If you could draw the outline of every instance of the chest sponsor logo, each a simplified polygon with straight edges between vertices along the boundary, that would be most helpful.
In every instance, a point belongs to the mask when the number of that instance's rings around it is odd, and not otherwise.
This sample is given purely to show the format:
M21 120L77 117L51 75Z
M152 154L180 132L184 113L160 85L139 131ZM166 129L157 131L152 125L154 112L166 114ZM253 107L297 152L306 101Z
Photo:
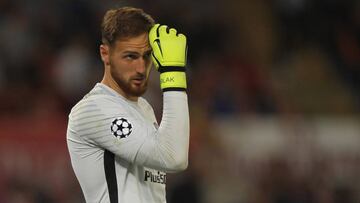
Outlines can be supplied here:
M156 172L158 173L155 173L151 171L145 170L145 174L144 181L151 182L155 183L166 184L166 173L165 173L158 171Z

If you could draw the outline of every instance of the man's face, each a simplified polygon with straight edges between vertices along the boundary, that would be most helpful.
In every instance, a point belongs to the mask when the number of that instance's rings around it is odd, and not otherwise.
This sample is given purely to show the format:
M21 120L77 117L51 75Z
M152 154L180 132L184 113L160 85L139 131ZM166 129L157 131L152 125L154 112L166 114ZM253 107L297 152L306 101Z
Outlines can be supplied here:
M134 37L125 39L117 40L113 47L109 48L109 63L110 73L112 78L118 85L125 95L124 96L131 98L135 98L140 96L146 92L147 86L150 71L152 63L151 62L151 48L148 41L148 35L149 34L145 33L137 37Z

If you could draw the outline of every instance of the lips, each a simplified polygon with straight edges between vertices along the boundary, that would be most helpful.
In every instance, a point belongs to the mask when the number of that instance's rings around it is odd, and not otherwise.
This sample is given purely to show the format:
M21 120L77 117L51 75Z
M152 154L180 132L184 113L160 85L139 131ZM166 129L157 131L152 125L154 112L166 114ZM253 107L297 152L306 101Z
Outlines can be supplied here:
M138 78L133 78L132 81L133 81L135 85L140 85L144 82L145 78L143 77L136 77Z

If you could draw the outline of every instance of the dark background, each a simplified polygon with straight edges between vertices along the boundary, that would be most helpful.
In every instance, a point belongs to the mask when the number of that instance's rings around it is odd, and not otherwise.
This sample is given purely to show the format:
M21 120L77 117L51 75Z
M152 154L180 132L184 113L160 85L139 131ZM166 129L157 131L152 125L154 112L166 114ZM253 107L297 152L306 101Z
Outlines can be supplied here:
M121 6L133 6L142 8L159 22L176 28L188 36L188 89L191 119L190 165L187 171L176 175L168 175L168 203L186 202L227 203L244 202L267 203L351 203L360 201L360 124L360 2L355 0L221 0L190 0L176 1L162 0L116 1L74 0L70 1L56 0L0 0L0 203L59 203L84 202L79 185L72 171L66 146L66 135L67 116L72 106L102 78L103 69L98 50L100 43L100 23L106 9ZM151 76L151 85L145 96L154 107L159 121L161 117L162 100L157 74L154 70Z

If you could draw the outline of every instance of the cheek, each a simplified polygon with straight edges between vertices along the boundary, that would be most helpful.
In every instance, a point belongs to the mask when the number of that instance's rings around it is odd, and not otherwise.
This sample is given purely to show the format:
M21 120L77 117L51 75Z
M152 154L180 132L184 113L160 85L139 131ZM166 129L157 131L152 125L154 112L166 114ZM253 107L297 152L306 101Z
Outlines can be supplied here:
M114 58L113 57L110 61L111 71L113 77L119 79L117 78L124 79L125 79L129 73L129 71L125 68L127 67L122 61L118 60L114 60Z

